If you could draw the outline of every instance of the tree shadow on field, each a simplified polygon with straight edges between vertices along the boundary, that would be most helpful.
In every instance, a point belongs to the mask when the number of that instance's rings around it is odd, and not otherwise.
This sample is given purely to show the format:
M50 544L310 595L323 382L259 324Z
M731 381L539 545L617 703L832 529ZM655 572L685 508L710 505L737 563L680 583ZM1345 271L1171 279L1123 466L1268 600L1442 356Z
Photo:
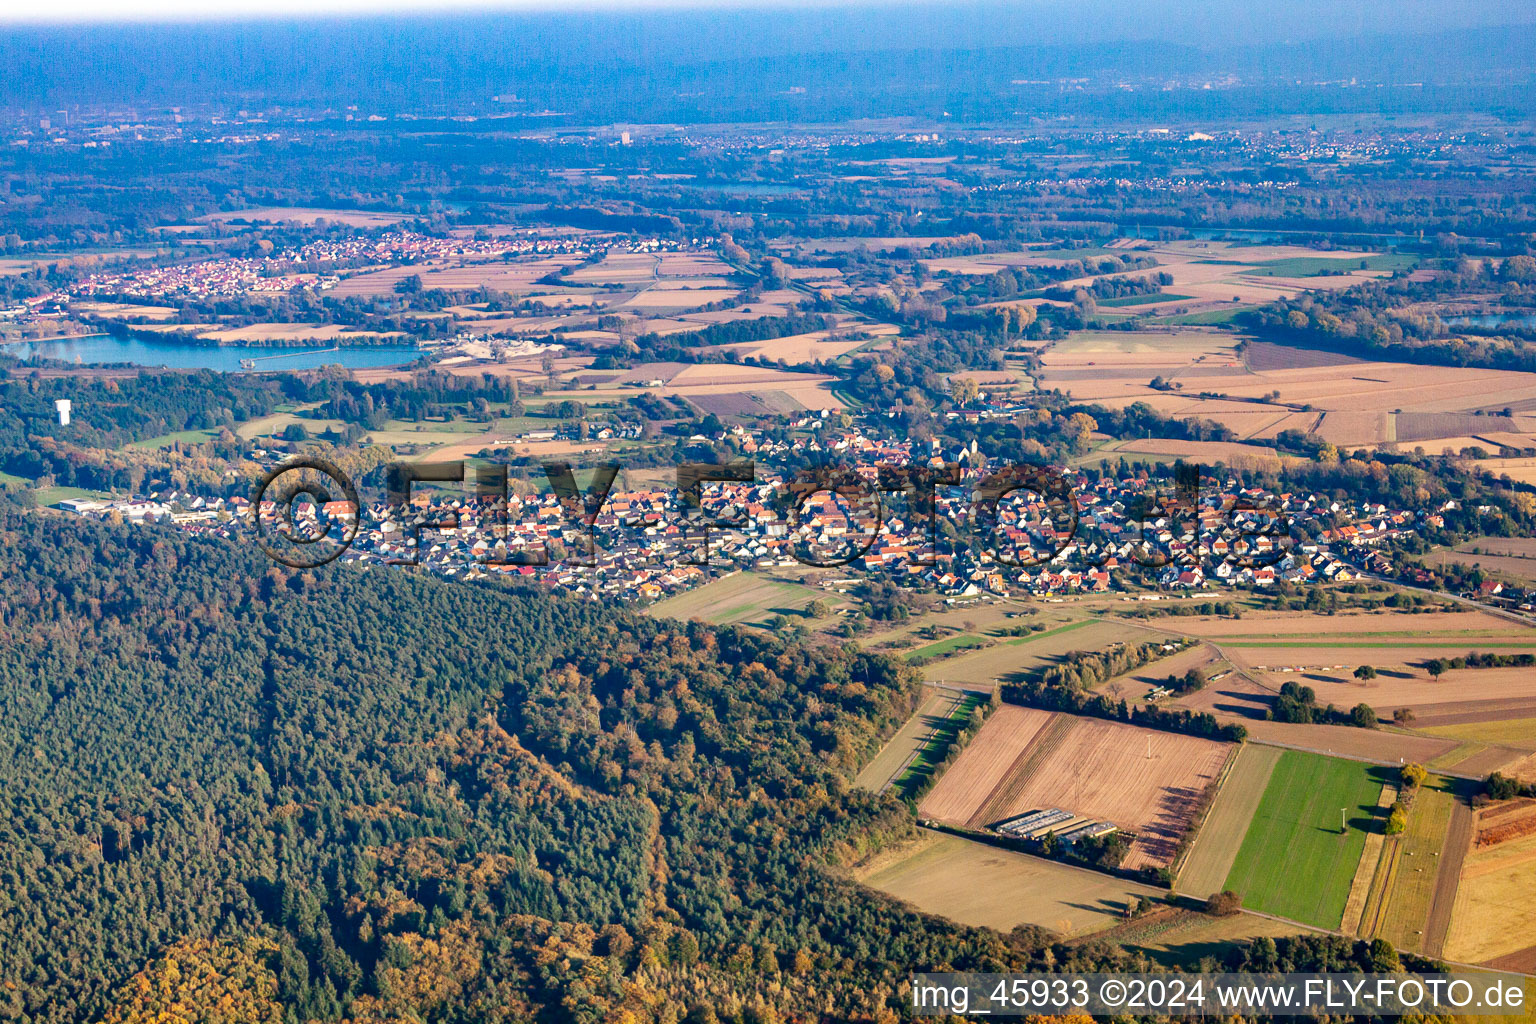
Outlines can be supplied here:
M1117 915L1123 915L1129 907L1129 902L1124 900L1115 900L1104 898L1092 903L1068 901L1062 901L1062 905L1076 909L1080 909L1097 913L1109 913Z
M1219 701L1213 702L1211 709L1238 715L1255 720L1265 720L1269 709L1273 706L1275 699L1272 695L1254 693L1250 691L1225 689L1217 691L1217 696L1243 702Z

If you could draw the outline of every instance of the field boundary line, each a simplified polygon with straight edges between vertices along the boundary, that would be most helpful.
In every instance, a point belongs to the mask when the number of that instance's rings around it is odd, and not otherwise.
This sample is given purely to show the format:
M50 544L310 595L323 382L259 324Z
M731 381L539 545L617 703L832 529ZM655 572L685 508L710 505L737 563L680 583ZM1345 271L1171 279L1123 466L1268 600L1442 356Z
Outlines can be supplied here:
M1214 811L1216 804L1230 777L1242 752L1243 744L1237 743L1225 761L1211 791L1211 798L1198 821L1192 822L1185 832L1189 839L1169 869L1175 885L1197 842L1200 834Z
M1367 898L1367 906L1362 914L1360 938L1374 938L1378 936L1382 928L1401 857L1401 844L1399 836L1387 837L1379 857L1375 876L1372 880L1372 889ZM1375 888L1380 879L1380 889ZM1365 918L1369 913L1369 925Z
M1434 955L1443 950L1448 939L1452 915L1466 858L1476 837L1476 825L1472 808L1461 800L1458 794L1452 809L1450 822L1443 839L1435 885L1426 917L1424 932L1424 947L1427 953Z
M1250 737L1245 741L1260 745L1284 749L1388 767L1399 767L1408 763L1406 760L1394 761L1373 758L1330 750L1285 743L1280 741ZM1434 774L1470 781L1483 782L1486 776L1472 775L1436 769Z
M1370 901L1371 887L1374 883L1387 837L1384 832L1373 831L1367 834L1365 845L1353 879L1341 922L1341 930L1347 934L1359 934ZM1390 807L1398 797L1399 788L1391 783L1384 783L1377 800L1376 808Z

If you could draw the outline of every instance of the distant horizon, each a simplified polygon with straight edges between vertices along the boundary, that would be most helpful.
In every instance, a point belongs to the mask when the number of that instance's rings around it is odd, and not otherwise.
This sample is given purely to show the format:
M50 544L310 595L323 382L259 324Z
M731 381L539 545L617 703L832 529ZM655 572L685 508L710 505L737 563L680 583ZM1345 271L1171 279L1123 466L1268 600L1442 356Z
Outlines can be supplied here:
M873 8L906 8L922 23L939 17L943 26L1001 39L1029 35L1040 44L1163 39L1199 46L1273 42L1284 43L1332 37L1411 35L1438 31L1536 24L1536 6L1504 0L1469 7L1442 0L1364 0L1346 5L1324 0L1236 0L1160 0L1152 5L1126 0L382 0L59 0L44 7L0 9L0 30L57 27L100 28L123 26L178 28L206 24L409 20L426 16L449 20L501 15L516 17L746 17L784 10L831 20ZM913 26L894 23L887 26L897 38Z
M234 0L224 0L214 5L196 0L131 0L125 4L108 0L63 0L39 11L0 10L0 25L175 25L211 22L270 21L408 17L430 14L452 17L502 13L517 14L613 13L834 7L845 6L887 6L887 0L636 0L416 0ZM953 3L957 0L890 0L897 3Z

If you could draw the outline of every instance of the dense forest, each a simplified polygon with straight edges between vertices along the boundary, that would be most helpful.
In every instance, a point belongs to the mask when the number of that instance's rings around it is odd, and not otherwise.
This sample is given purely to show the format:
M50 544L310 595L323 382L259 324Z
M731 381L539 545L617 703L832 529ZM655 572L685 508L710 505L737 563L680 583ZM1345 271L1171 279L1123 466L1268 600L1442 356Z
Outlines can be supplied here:
M851 789L850 775L881 733L910 711L916 686L889 660L853 649L811 650L752 632L670 622L494 586L456 586L406 573L338 567L292 575L229 543L15 512L0 515L10 558L0 570L0 659L8 684L0 703L0 978L0 1019L36 1022L131 1018L197 977L203 992L241 991L274 1020L676 1020L693 1010L695 1020L884 1019L910 964L991 970L1026 964L1030 953L998 936L927 921L839 880L834 867L911 830L903 805Z

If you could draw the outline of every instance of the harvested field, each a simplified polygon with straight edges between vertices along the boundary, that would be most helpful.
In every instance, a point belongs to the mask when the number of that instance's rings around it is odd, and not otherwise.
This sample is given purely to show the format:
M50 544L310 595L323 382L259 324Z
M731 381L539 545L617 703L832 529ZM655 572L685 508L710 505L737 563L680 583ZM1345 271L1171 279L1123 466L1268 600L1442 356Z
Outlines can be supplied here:
M1365 843L1344 910L1340 930L1347 935L1367 935L1363 927L1368 912L1381 902L1376 882L1384 846L1388 842L1384 832L1371 831L1366 834ZM1377 802L1378 809L1386 808L1388 813L1399 792L1396 786L1384 784ZM1375 935L1377 916L1373 911L1370 920L1370 934Z
M1439 955L1440 950L1433 947L1443 943L1443 932L1437 936L1431 926L1431 912L1442 886L1444 859L1451 844L1450 827L1458 800L1456 782L1432 775L1413 799L1406 830L1398 839L1397 862L1377 933L1399 948ZM1441 899L1447 913L1455 890L1456 874L1453 869L1444 881L1450 891Z
M1487 431L1512 431L1516 429L1513 417L1481 415L1466 413L1423 413L1406 411L1396 414L1396 438L1398 442L1408 444L1425 440L1462 437Z
M762 621L775 614L795 614L820 596L822 592L797 583L768 577L761 573L736 572L659 602L646 610L653 616L685 619L699 618L714 624L747 623Z
M1339 927L1368 831L1381 829L1384 818L1375 808L1382 781L1379 770L1360 763L1287 750L1277 763L1224 888L1238 893L1247 907L1326 928ZM1346 827L1340 831L1341 808L1345 809Z
M1524 700L1500 707L1501 702L1484 702L1472 705L1472 710L1459 712L1455 704L1439 705L1434 709L1435 713L1419 716L1413 726L1416 730L1438 736L1507 746L1527 750L1536 749L1536 717L1505 717L1511 715L1530 715L1536 712L1536 706Z
M175 316L177 312L176 307L135 304L97 302L76 302L71 304L71 309L110 319L134 319L167 320Z
M1477 716L1496 720L1516 711L1529 715L1536 706L1536 671L1514 668L1449 670L1436 681L1421 668L1401 662L1404 648L1329 649L1301 652L1294 648L1263 649L1266 666L1254 665L1256 651L1222 645L1223 652L1235 663L1253 670L1270 690L1253 690L1248 697L1251 711L1268 705L1284 682L1291 681L1313 688L1319 703L1348 708L1364 701L1383 719L1389 720L1395 708L1408 708L1428 720L1442 707L1464 721ZM1355 665L1374 665L1378 674L1373 680L1353 679ZM1464 647L1425 650L1423 658L1466 652ZM1192 707L1208 703L1199 693L1182 699ZM1277 670L1280 663L1291 671Z
M1241 619L1226 617L1189 617L1181 619L1179 628L1191 635L1218 639L1253 640L1319 637L1358 640L1386 637L1405 640L1425 636L1436 639L1463 638L1462 642L1475 645L1477 638L1506 640L1510 638L1536 634L1500 617L1482 611L1459 609L1424 613L1411 613L1386 610L1370 612L1342 612L1336 615L1324 616L1302 611L1245 611Z
M1362 363L1366 360L1333 352L1300 348L1255 340L1248 343L1243 352L1243 360L1246 366L1255 372L1341 366Z
M1515 482L1536 486L1536 459L1527 458L1477 460L1470 464L1475 470L1491 473L1498 477L1507 476Z
M1528 585L1536 582L1536 538L1488 538L1484 537L1466 541L1451 549L1439 549L1430 554L1429 561L1436 565L1457 564L1464 567L1477 567L1494 576Z
M734 288L715 289L705 288L677 288L651 287L637 294L622 304L626 308L634 309L679 311L697 309L703 306L729 299L740 293Z
M819 331L763 341L742 343L720 347L737 351L744 357L754 357L793 364L835 360L840 357L872 343L869 339L845 337L848 332ZM877 329L871 333L883 335L885 331Z
M1529 836L1514 841L1472 850L1465 856L1445 947L1446 957L1466 962L1483 963L1520 952L1531 946L1531 936L1536 934L1536 836Z
M1239 849L1281 754L1280 749L1244 743L1239 750L1236 760L1219 792L1176 881L1175 891L1202 899L1222 889L1231 870Z
M413 275L419 275L425 289L470 290L483 286L513 294L550 291L549 286L537 284L539 278L577 264L582 260L579 255L562 255L510 261L490 260L475 262L451 259L428 260L422 263L361 272L344 278L328 293L337 297L391 295L399 282ZM589 291L589 300L605 305L628 297L630 293Z
M1126 907L1142 897L1157 898L1158 889L957 837L924 831L916 844L855 874L864 885L907 903L916 910L972 926L993 928L1004 933L1021 924L1038 925L1066 938L1083 935L1109 928L1122 919Z
M1002 783L1014 765L1038 734L1052 719L1052 713L1013 705L1003 705L994 712L961 754L945 772L919 805L919 817L966 826L994 789Z
M1225 721L1238 721L1247 728L1252 741L1297 748L1321 754L1395 764L1402 760L1426 763L1454 748L1455 741L1431 737L1416 736L1382 729L1372 730L1339 725L1298 724L1258 720L1218 711L1216 716Z
M1200 644L1172 655L1158 659L1144 666L1094 686L1095 690L1106 693L1113 697L1131 699L1140 698L1148 689L1165 684L1169 675L1183 676L1192 669L1200 669L1211 675L1213 665L1220 661L1209 646Z
M1479 812L1475 817L1473 846L1477 848L1491 846L1536 834L1536 799L1520 798L1495 804Z
M1326 354L1255 345L1245 367L1215 348L1203 352L1165 336L1127 332L1116 349L1091 337L1073 346L1071 339L1044 350L1041 386L1064 389L1076 399L1121 407L1140 400L1164 411L1173 403L1180 418L1207 418L1202 406L1211 405L1209 418L1228 423L1246 437L1270 437L1277 428L1260 417L1310 416L1321 436L1340 446L1370 446L1388 443L1419 444L1438 453L1437 439L1446 439L1459 451L1458 440L1487 431L1498 434L1511 448L1536 447L1536 433L1527 419L1469 415L1475 410L1536 402L1536 375L1514 371L1435 367L1382 362L1339 362ZM1536 475L1536 460L1489 460L1487 467L1497 473L1508 467L1512 476ZM1503 466L1505 462L1532 462L1526 469ZM1166 382L1162 390L1150 387L1155 376ZM1475 442L1495 453L1498 444ZM1247 410L1231 409L1237 400L1247 404Z
M1115 455L1142 455L1155 456L1166 461L1181 460L1206 464L1222 463L1236 467L1249 467L1264 463L1275 466L1283 459L1273 447L1237 442L1199 441L1159 438L1146 438L1114 442L1098 450L1097 454L1111 453Z
M1021 748L1016 737L982 746L980 734L939 784L944 787L972 750L976 748L978 768L945 790L943 803L934 800L938 786L919 810L922 815L978 829L1029 811L1051 807L1066 810L1083 817L1107 820L1137 835L1122 866L1128 869L1169 865L1205 791L1215 780L1231 750L1231 745L1102 720L1057 714ZM974 776L980 784L966 784ZM1007 768L997 769L1007 758Z
M807 408L784 391L771 391L694 395L689 397L688 402L706 413L713 413L722 417L748 418L781 413L802 411Z

